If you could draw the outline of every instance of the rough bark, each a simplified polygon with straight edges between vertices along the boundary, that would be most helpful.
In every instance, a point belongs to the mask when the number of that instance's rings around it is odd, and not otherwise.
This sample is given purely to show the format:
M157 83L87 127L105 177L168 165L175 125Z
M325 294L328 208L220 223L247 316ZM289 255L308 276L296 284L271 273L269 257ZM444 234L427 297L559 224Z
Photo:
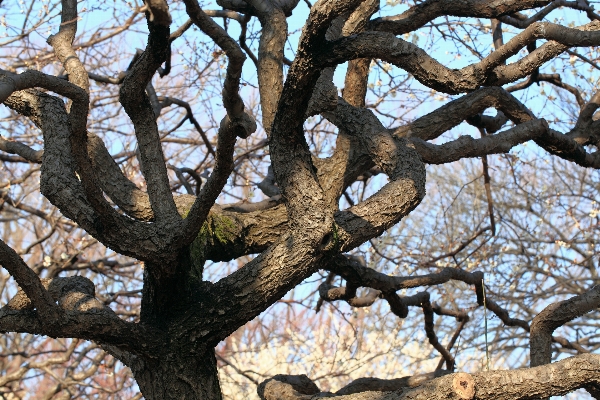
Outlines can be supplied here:
M184 0L191 21L171 35L168 5L164 0L148 0L143 9L148 17L149 41L122 78L97 80L120 85L120 101L132 121L140 152L140 167L149 191L143 192L124 176L99 137L87 132L89 105L89 75L73 47L77 28L77 2L62 0L61 28L48 41L67 74L65 80L32 70L18 74L0 71L0 101L41 128L44 140L44 153L0 138L0 149L41 165L40 192L68 218L111 249L145 262L140 323L124 321L96 298L94 284L80 277L42 279L11 249L0 240L0 261L21 287L14 298L0 310L0 330L94 340L131 367L142 392L149 399L221 399L214 346L276 302L321 267L345 278L346 287L334 287L329 280L319 287L322 301L344 300L354 307L367 307L382 297L396 316L406 319L409 306L422 308L426 335L452 371L455 362L449 347L443 347L436 336L433 314L457 317L458 334L470 316L432 303L428 291L401 298L397 290L440 284L456 279L474 287L478 306L486 306L506 324L530 330L529 322L513 318L483 291L483 272L449 268L427 275L393 276L382 274L343 254L382 234L417 207L425 195L425 163L436 164L506 152L531 139L548 152L586 167L600 168L600 154L587 152L585 145L599 145L598 122L592 119L600 103L597 94L586 104L580 94L577 100L582 109L575 127L566 134L556 131L500 86L529 76L526 86L541 79L538 68L570 47L600 46L600 23L596 21L573 29L539 20L561 4L591 13L591 8L582 2L449 0L424 0L401 15L370 20L379 2L319 0L311 9L285 83L283 74L284 48L288 34L286 20L298 1L224 0L220 3L236 11L203 12L196 0ZM531 369L473 374L440 372L389 381L359 380L331 396L342 399L522 399L564 394L580 387L598 393L600 356L588 354L549 364L552 341L584 351L565 339L551 336L554 329L600 305L598 286L579 297L549 306L531 323ZM217 151L203 138L215 159L213 171L197 194L173 197L157 124L161 109L176 101L158 97L151 82L157 72L164 77L170 68L170 44L193 23L226 53L228 62L221 95L226 113L217 131ZM233 170L236 138L246 138L257 129L239 94L244 54L240 45L209 17L232 17L245 24L251 16L258 16L262 27L257 64L263 126L267 133L272 166L262 188L272 198L262 204L221 206L214 204ZM382 59L402 68L430 89L464 96L399 128L386 129L372 110L365 108L370 59ZM478 62L458 70L449 69L419 47L395 36L418 28L440 16L492 18L495 50ZM311 154L303 129L307 115L323 115L340 128L333 157L322 161ZM321 395L307 377L277 377L262 384L258 390L263 399L306 399ZM377 193L345 210L338 210L339 198L347 187L373 167L390 179ZM206 260L225 261L260 252L259 256L215 284L202 280ZM479 140L466 136L441 144L428 143L465 121L490 132ZM335 66L350 60L342 99L331 81ZM500 23L525 29L504 44ZM519 10L548 6L529 18L520 18ZM505 62L526 47L530 53L508 66ZM69 99L66 107L60 99L33 88L43 88ZM488 106L498 109L495 117L480 115ZM356 296L358 287L372 288L365 297ZM105 196L109 197L125 215L114 209ZM515 126L497 133L510 120ZM534 44L541 38L547 42L538 48Z
M203 399L208 400L222 400L217 370L217 363L213 348L203 354L193 353L187 353L182 348L153 359L135 359L130 366L137 382L145 398L155 400Z
M530 354L531 362L531 366L539 366L551 363L552 350L551 352L552 336L554 330L572 320L600 307L600 285L595 287L580 295L564 301L551 304L535 317L531 325Z
M598 372L600 365L600 355L587 354L569 358L550 365L506 371L492 371L473 374L461 373L450 374L433 380L429 380L414 388L405 388L392 392L370 391L344 395L334 395L324 393L320 395L305 395L294 390L271 392L264 391L264 400L308 400L323 397L344 400L428 400L446 399L467 400L473 399L484 400L513 400L541 398L551 395L562 395L587 385L596 386L600 379ZM285 385L284 381L280 378L279 385Z

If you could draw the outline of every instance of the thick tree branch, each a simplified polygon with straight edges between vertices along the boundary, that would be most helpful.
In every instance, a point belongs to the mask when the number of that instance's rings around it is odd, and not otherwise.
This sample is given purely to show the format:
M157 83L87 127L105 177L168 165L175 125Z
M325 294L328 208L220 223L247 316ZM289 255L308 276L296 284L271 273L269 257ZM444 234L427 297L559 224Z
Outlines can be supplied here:
M44 138L44 150L41 171L40 188L42 193L61 210L64 215L76 222L91 235L97 238L106 245L122 254L129 255L142 260L169 260L177 250L174 244L180 242L182 232L177 229L166 229L164 225L138 222L120 214L113 209L96 187L101 196L95 205L101 210L92 206L87 192L83 186L85 179L79 179L79 175L75 168L76 164L73 154L68 116L62 100L31 90L17 92L4 101L10 108L27 117L42 130ZM88 172L91 180L96 180L94 168L90 166ZM122 228L131 234L125 236L120 233ZM119 171L122 183L127 180ZM118 166L112 165L114 175ZM156 237L162 237L157 242ZM86 153L85 158L90 160Z
M432 144L417 138L410 139L424 162L431 164L441 164L456 161L465 158L479 157L491 154L507 153L516 145L532 140L541 136L548 132L548 123L544 120L531 120L506 131L492 135L488 135L476 140L470 136L462 136L455 140L439 145Z
M317 162L319 181L323 187L327 187L326 197L329 207L336 209L339 207L339 198L350 183L354 181L357 176L372 166L372 162L369 156L355 138L347 135L344 129L340 129L336 140L335 151L331 158ZM350 104L356 107L364 107L368 81L370 63L370 59L358 59L349 62L344 84L343 97ZM341 32L333 34L334 23L330 28L328 40L337 39L340 35L345 36L358 33L363 31L369 19L379 8L379 2L371 0L361 3L350 15L344 23ZM327 71L329 92L323 110L334 111L337 103L337 89L333 84L332 80L334 69L330 67L324 70L319 80L324 80Z
M151 354L160 348L159 341L164 340L161 334L145 327L120 320L113 311L95 298L95 289L93 283L86 278L79 276L49 279L40 279L20 258L17 254L0 240L0 262L19 283L20 289L17 293L0 311L0 332L23 332L54 337L68 337L85 339L118 346L124 351L147 355Z
M0 70L0 102L4 102L13 92L36 87L40 87L54 92L75 101L86 103L88 100L86 92L76 85L54 76L48 75L35 70L28 70L19 74L15 74L8 71Z
M146 91L146 87L161 64L166 60L170 47L168 26L160 25L149 21L148 25L150 32L146 49L132 66L131 70L124 80L120 90L120 101L128 115L133 123L140 153L140 167L147 184L149 199L157 221L175 223L181 220L171 194L169 182L157 125L155 119L155 113Z
M286 17L284 12L281 8L272 6L272 5L259 13L259 20L262 26L262 33L259 42L257 71L261 104L262 120L263 129L270 135L273 123L283 88L283 67L284 49L288 33L288 27ZM261 1L254 1L250 3L259 7L264 4L272 4L267 0Z
M577 1L557 0L553 1L547 6L530 17L522 16L525 17L520 19L521 15L504 15L499 17L499 20L505 23L521 29L525 29L534 23L542 20L552 11L560 7L567 7L588 12L592 12L593 8L588 5L584 5Z
M259 384L257 390L259 396L262 400L279 399L285 400L302 399L310 399L314 395L320 392L319 388L305 375L277 375Z
M61 318L54 324L48 324L37 316L35 312L27 310L17 311L4 308L0 309L0 333L13 332L26 333L56 337L68 337L92 340L102 344L113 345L119 348L124 352L128 352L153 358L164 348L165 339L162 333L143 325L131 323L122 320L113 313L102 312L100 308L85 308L85 302L83 309L62 310Z
M551 363L551 344L553 340L552 335L554 330L568 322L600 307L600 285L595 287L584 293L564 301L551 304L535 317L531 325L530 338L530 354L532 367Z
M214 40L225 52L228 58L228 63L222 96L227 115L221 122L218 134L218 140L215 164L213 171L199 194L186 219L184 229L185 242L190 243L194 240L202 224L206 219L210 210L225 184L233 168L233 154L236 137L246 138L256 130L256 124L252 117L244 112L244 104L239 94L242 67L246 57L237 43L217 24L201 10L196 0L185 0L186 11L196 26Z
M447 375L428 381L414 388L407 388L391 392L382 392L378 391L364 392L347 395L327 395L328 398L344 400L438 400L445 399L468 400L472 399L485 400L521 400L563 395L588 385L597 385L600 381L600 355L592 354L584 354L543 366L505 371L494 371L472 374L460 373ZM299 396L295 393L291 392L284 400L309 400L311 396ZM272 400L279 399L275 393L283 393L279 390L273 393L272 397L265 396L264 400Z
M146 11L149 15L149 21L155 24L160 25L165 27L169 27L172 22L172 20L167 2L164 0L144 0L146 6L146 10L141 11Z
M230 211L240 213L248 213L258 211L263 211L274 207L282 203L282 199L280 195L276 195L272 197L261 201L252 203L244 201L232 204L225 205L221 208L225 211Z
M323 191L318 182L312 161L312 157L304 136L303 124L311 95L323 68L317 68L313 62L313 53L324 42L327 31L335 18L351 10L358 5L358 1L337 1L321 0L313 6L301 38L297 54L291 67L279 101L279 107L275 116L270 141L272 163L281 192L286 202L291 228L314 231L317 242L326 246L332 236L329 232L332 228L332 220Z
M400 15L378 18L372 21L369 26L370 30L386 31L398 35L413 31L423 26L438 17L446 15L451 16L486 18L495 18L505 15L546 5L552 2L548 0L517 0L501 1L471 0L458 2L450 0L427 0L411 8Z
M280 194L280 191L276 183L274 174L272 166L268 166L267 174L263 180L256 186L266 195L272 197Z
M36 273L30 269L14 250L0 239L0 262L5 269L10 273L31 301L32 305L37 309L40 316L44 321L50 325L56 323L59 317L59 311L53 299L43 285Z
M387 380L375 378L360 378L355 380L336 392L335 395L346 395L370 391L385 392L400 391L406 388L411 388L419 386L428 381L436 378L450 374L452 372L445 370L438 370L428 373L420 374Z
M222 121L218 132L217 147L214 169L203 186L199 194L191 208L184 222L183 233L183 240L185 244L191 243L196 237L200 228L206 219L209 212L227 181L234 167L233 158L234 148L237 137L254 131L256 127L255 122L243 113L237 118L232 120L227 115Z
M200 340L210 346L215 345L242 325L256 316L282 297L318 268L318 257L314 249L314 235L300 234L295 235L288 232L265 251L234 273L205 288L210 295L208 303L201 302L193 311L193 316L185 315L185 328L181 333L182 340L193 342Z
M7 140L4 137L0 136L0 150L12 154L16 154L20 156L25 160L34 163L41 163L42 160L43 150L35 150L26 145L19 142Z
M585 167L590 167L596 169L600 168L600 152L588 153L585 148L570 137L550 128L547 133L537 138L535 142L547 151L564 159L574 162L579 165ZM600 124L593 124L587 129L596 130Z
M434 139L471 117L478 115L487 108L494 107L516 124L535 119L533 113L520 101L500 87L488 87L479 89L454 100L443 106L417 119L409 124L394 129L394 135L400 137L416 137L426 141ZM470 124L477 121L470 120Z
M599 142L600 136L598 133L598 122L594 120L594 116L600 105L600 91L594 94L588 103L584 104L580 104L581 110L576 124L572 131L566 134L577 143L581 145L595 144Z
M498 86L527 76L544 63L570 47L579 46L591 46L600 44L600 22L595 21L573 29L550 23L535 23L479 62L457 70L450 69L437 61L420 48L389 33L381 32L365 32L354 36L342 38L328 45L320 55L319 62L323 67L336 65L352 59L365 57L378 58L391 63L414 75L417 80L429 87L442 92L453 94L471 92L482 86ZM545 39L549 41L522 59L509 65L503 65L506 60L537 39Z
M405 139L392 137L370 110L352 107L340 98L335 112L328 112L323 114L336 125L344 129L346 134L356 139L360 147L369 155L373 162L387 174L391 181L378 192L363 202L356 205L345 211L336 213L336 223L342 228L339 233L341 248L345 251L368 239L379 235L385 229L398 221L420 203L424 193L425 174L424 167L412 144Z
M132 217L144 221L150 221L154 216L147 193L141 190L132 182L123 175L123 173L106 148L103 142L99 137L92 133L88 132L88 150L91 161L98 178L98 181L102 189L120 209Z

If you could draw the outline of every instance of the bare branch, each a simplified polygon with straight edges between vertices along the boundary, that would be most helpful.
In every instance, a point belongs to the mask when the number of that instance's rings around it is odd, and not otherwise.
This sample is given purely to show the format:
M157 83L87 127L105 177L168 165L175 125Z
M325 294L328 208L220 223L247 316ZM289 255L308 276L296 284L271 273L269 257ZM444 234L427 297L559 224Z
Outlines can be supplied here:
M339 255L331 262L321 267L334 272L349 282L353 282L355 285L369 287L379 290L385 293L398 290L440 284L453 280L457 280L462 281L470 285L475 285L480 284L483 274L480 272L467 272L460 269L447 267L443 269L438 273L405 277L396 277L387 275L366 267L357 259L350 257ZM477 302L483 304L483 300Z
M498 86L529 75L542 64L570 47L599 45L600 41L600 22L595 21L573 29L550 23L534 23L497 50L493 52L478 63L470 65L459 70L453 70L440 63L414 44L403 40L390 33L378 32L365 32L355 36L342 38L334 42L320 54L319 64L323 66L333 66L352 59L368 57L377 58L390 62L412 74L423 84L438 91L453 94L471 92L483 85L490 86ZM545 39L550 41L520 60L509 65L502 65L506 60L537 39Z
M60 78L45 74L41 72L33 70L28 70L20 74L14 74L8 71L0 70L0 102L4 102L13 92L30 88L39 87L49 90L75 101L87 103L87 94L77 86Z
M84 190L85 179L80 180L75 169L76 163L74 159L70 140L72 132L69 128L69 118L61 100L32 90L17 92L6 100L5 104L32 120L42 131L44 138L44 151L42 163L40 186L42 193L61 210L64 215L76 222L90 234L117 251L141 259L169 259L178 248L174 245L181 236L181 230L165 230L165 226L138 222L120 214L109 205L98 187L92 189L99 194L95 199L96 203L92 207L89 192ZM107 164L116 176L120 176L119 185L128 180L120 172L118 166ZM159 235L165 239L162 243L166 246L162 249L146 238ZM89 166L89 184L95 185L96 178L94 168ZM125 236L119 233L119 229L125 229L132 234ZM86 148L84 148L85 158L89 161ZM114 228L100 230L101 226Z
M476 394L478 400L523 400L537 397L541 398L556 395L563 395L588 385L598 385L600 378L597 371L600 367L600 355L592 354L586 354L565 359L555 363L537 367L503 371L482 372L474 374L459 373L446 375L423 383L415 388L409 388L392 392L363 392L343 396L333 395L327 395L328 398L348 400L403 400L474 399ZM308 400L310 396L303 397L291 392L292 396L283 398L287 400ZM264 396L264 400L275 400L275 397ZM578 371L578 374L570 374L571 371Z
M446 363L447 371L454 371L455 361L449 350L444 347L439 341L435 332L434 327L434 321L433 317L434 311L431 303L429 300L429 294L426 292L424 292L428 294L427 299L421 303L421 308L422 306L424 316L425 332L431 345L441 354Z
M258 68L258 60L252 51L248 46L246 42L247 25L251 17L252 16L248 15L241 22L241 30L239 38L240 46L246 53L250 58L256 67Z
M512 92L524 89L530 86L534 83L544 81L566 90L574 95L579 106L583 107L585 103L583 99L580 91L575 87L563 82L561 76L558 74L532 74L527 80L521 83L516 84L505 89L509 92Z
M55 324L60 317L59 310L54 301L48 292L43 286L39 278L18 255L13 249L0 240L0 262L5 269L12 275L19 285L27 295L33 305L38 311L41 318L50 325Z
M588 5L582 5L581 2L576 1L554 0L546 7L530 17L520 18L520 15L508 15L500 16L499 20L515 27L522 29L529 27L530 25L543 19L551 12L557 8L562 7L568 7L574 9L588 12L592 12L593 8Z
M263 193L270 197L275 196L280 194L280 191L275 181L275 176L273 172L272 166L269 166L267 174L264 179L264 180L260 182L257 186Z
M564 301L551 304L535 317L531 325L530 349L531 367L547 364L551 362L551 352L552 334L554 330L568 322L600 307L600 286L596 286L580 295L576 296Z
M149 21L162 26L169 27L172 21L167 2L164 0L144 0L146 6L146 10L141 11L146 11L149 15Z
M422 158L424 162L431 164L441 164L456 161L464 158L479 157L491 154L506 153L515 146L517 145L540 137L548 132L548 125L546 121L536 119L521 124L509 130L492 135L488 135L476 140L470 136L462 136L455 140L440 145L436 145L429 143L417 138L412 138L411 141Z
M276 195L268 199L258 202L253 203L247 202L242 202L231 204L225 205L221 208L225 211L231 211L241 213L246 213L266 210L274 207L282 203L282 199L280 195Z
M4 137L0 136L0 150L11 154L15 154L20 155L24 159L30 162L35 163L41 163L43 152L43 150L34 150L28 146L19 142L6 140Z
M391 32L397 35L412 31L419 28L438 17L445 15L452 16L487 18L496 18L500 16L545 5L552 1L528 0L524 1L514 0L491 3L489 1L475 0L456 2L449 0L438 1L432 0L428 0L410 8L410 9L400 15L378 18L371 22L370 30L375 30Z
M445 370L438 370L428 373L420 374L387 380L375 378L360 378L351 382L335 393L337 395L346 395L370 391L384 392L399 391L406 388L410 388L419 386L426 382L436 378L450 374L452 372Z
M227 18L237 20L241 25L243 22L246 18L246 16L240 13L234 11L223 9L225 10L204 10L205 14L211 17Z
M194 126L202 138L206 146L209 153L215 156L215 152L206 134L195 117L191 109L190 104L182 100L170 97L158 97L158 99L161 103L161 107L167 107L173 104L183 107L186 111L186 117Z
M120 101L134 125L140 153L140 166L147 183L149 199L157 221L180 221L181 217L177 211L170 189L165 162L154 111L146 91L148 84L159 67L166 59L170 50L169 33L168 23L166 26L148 22L150 33L146 49L132 66L130 73L126 76L120 89Z
M499 110L507 117L516 124L535 119L533 113L517 99L502 88L496 87L491 87L480 89L454 100L430 113L423 116L408 124L395 129L394 135L400 137L417 137L423 140L431 140L438 137L443 133L458 125L465 120L479 114L489 107L493 107ZM471 123L476 122L471 119Z
M226 31L217 24L204 13L199 6L197 0L185 0L186 8L188 14L196 26L214 40L216 44L224 50L228 58L228 63L223 92L223 103L230 118L233 119L240 117L244 110L244 105L239 93L240 80L242 67L246 57L236 42L228 35ZM254 131L245 133L244 139Z

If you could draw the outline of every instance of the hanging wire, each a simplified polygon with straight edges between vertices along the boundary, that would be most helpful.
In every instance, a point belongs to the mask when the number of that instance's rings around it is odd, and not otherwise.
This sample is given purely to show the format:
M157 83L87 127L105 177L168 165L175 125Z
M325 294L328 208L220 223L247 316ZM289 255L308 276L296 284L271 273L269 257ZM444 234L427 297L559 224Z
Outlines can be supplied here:
M488 347L488 333L487 308L486 301L485 286L484 279L482 279L483 302L484 308L484 316L485 342L486 364L487 369L488 373L490 369L490 359Z

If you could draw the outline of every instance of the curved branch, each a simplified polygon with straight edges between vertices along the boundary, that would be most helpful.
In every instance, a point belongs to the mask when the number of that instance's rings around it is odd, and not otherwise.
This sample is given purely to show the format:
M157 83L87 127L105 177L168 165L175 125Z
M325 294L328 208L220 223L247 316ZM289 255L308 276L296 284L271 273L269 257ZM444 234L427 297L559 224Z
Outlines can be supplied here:
M69 126L69 117L63 103L60 99L31 90L15 92L4 103L22 115L27 117L42 130L45 148L41 167L40 190L48 200L59 208L61 212L107 246L125 255L129 255L141 260L163 260L166 265L178 248L172 245L179 242L182 233L180 229L167 228L164 224L148 224L136 221L119 213L111 207L97 186L94 190L99 192L101 197L97 199L96 207L92 206L88 193L83 186L87 180L75 168L76 164L73 154L74 150L70 140L72 136ZM94 168L90 166L87 172L90 180L96 181ZM89 161L86 148L77 151L85 150L85 158ZM129 232L129 235L121 235L122 230ZM127 179L120 172L123 182ZM97 183L88 181L89 185Z
M585 167L590 167L596 169L600 169L600 152L588 153L585 148L570 137L550 128L547 133L537 138L535 141L538 145L550 153L558 156L564 159L574 162L579 165ZM592 130L597 129L599 124L592 124L588 129Z
M270 135L273 123L283 88L283 75L284 49L288 33L288 27L286 17L284 11L278 7L271 7L259 13L259 18L262 28L262 33L260 37L257 62L257 75L259 86L260 99L262 115L262 125L264 130ZM270 2L254 1L249 3L259 4L270 3Z
M138 58L125 78L119 92L120 101L133 124L140 153L140 167L147 184L149 199L157 221L171 223L180 221L181 217L177 211L171 192L154 110L147 94L146 89L156 71L166 59L170 50L169 33L169 27L148 21L149 32L147 48ZM160 3L164 0L156 0Z
M386 32L366 32L334 41L324 48L320 55L319 62L323 67L334 66L352 59L369 57L378 58L391 63L414 75L416 79L432 89L451 94L471 92L483 85L490 86L498 86L527 76L544 63L570 47L579 46L590 46L600 44L600 22L595 21L573 29L550 23L535 23L476 64L472 64L459 70L449 68L437 61L417 46ZM516 54L524 47L538 39L545 39L549 41L519 61L508 65L502 65L508 58Z
M530 86L534 83L539 82L547 82L552 84L569 92L574 95L577 102L580 107L583 107L585 104L580 91L575 87L563 82L561 76L558 74L532 74L527 80L521 83L506 88L507 92L512 92L524 89Z
M237 118L244 112L244 104L239 94L239 90L242 67L246 57L240 47L235 40L228 35L226 31L213 21L199 6L197 0L185 0L186 9L187 13L197 27L210 37L220 48L224 50L228 58L228 62L223 92L223 103L230 118L233 119ZM247 132L243 138L247 137L253 132Z
M465 158L479 157L491 154L506 153L510 151L514 146L537 138L547 133L549 128L546 120L541 119L526 122L506 131L493 135L485 136L479 139L475 139L470 136L462 136L455 140L439 145L432 144L417 138L412 138L411 141L424 162L431 164L440 164L452 162Z
M314 54L325 41L326 32L335 18L353 9L360 3L356 0L344 1L335 1L321 0L312 7L301 38L296 56L290 69L281 95L270 138L271 160L282 195L286 202L291 228L309 229L315 241L314 246L320 246L328 242L332 237L331 231L333 223L328 205L323 191L319 184L311 154L304 136L303 124L311 96L322 70L314 64Z
M335 214L335 220L340 229L340 249L346 251L378 235L401 219L419 204L425 194L425 168L413 145L405 138L395 138L385 129L371 111L364 108L355 108L340 98L335 112L327 112L323 114L337 126L344 129L346 134L356 139L360 148L369 155L373 162L387 174L390 180L381 190L363 202Z
M470 0L457 2L452 0L427 0L413 7L399 15L377 18L370 22L369 30L384 31L398 35L413 31L440 16L476 17L481 18L497 18L503 15L510 14L521 11L546 5L552 1L534 0L514 0L502 1Z
M527 17L521 14L500 16L498 19L505 23L521 29L525 29L533 23L540 21L544 18L551 12L557 8L562 7L567 7L578 10L589 12L593 12L593 8L587 5L583 5L577 1L555 0L546 7L530 17Z
M379 290L385 293L399 290L433 285L442 284L451 280L458 280L470 285L476 285L480 284L483 277L483 273L477 271L473 272L467 272L457 268L446 267L438 273L405 277L396 277L383 274L365 266L356 258L343 255L338 255L325 265L322 268L333 272L342 277L347 281L359 286L368 287ZM478 303L483 304L483 301L478 299Z
M318 162L318 173L319 181L323 187L329 188L325 195L330 208L338 209L340 197L349 184L353 183L357 176L371 168L373 164L369 156L359 144L356 139L348 136L344 129L340 129L336 140L335 149L332 157ZM364 107L368 82L370 59L358 59L349 62L342 93L342 97L350 104L356 107ZM369 0L362 3L352 12L343 25L340 35L345 36L363 31L369 19L379 8L379 0ZM333 84L332 80L328 81L329 95L326 103L323 108L330 111L335 110L337 102L337 89ZM320 80L327 74L332 77L334 68L326 68L321 75ZM331 25L330 34L333 29L335 24ZM338 39L339 34L332 38Z
M143 221L149 221L153 219L154 214L151 208L149 198L147 193L141 190L132 182L124 176L120 168L108 151L103 141L99 137L88 131L88 153L99 183L102 189L116 205L128 215Z
M561 302L557 302L552 304L547 307L535 317L531 325L530 338L530 354L532 367L551 363L551 352L552 334L554 330L568 322L600 307L600 285L599 285L582 294Z
M191 106L186 102L182 100L170 97L161 97L163 96L157 98L161 103L161 107L167 107L173 104L183 107L186 111L186 117L194 126L202 138L206 147L207 147L208 152L215 156L215 152L211 144L204 131L196 119L191 109Z
M19 142L6 140L4 137L0 136L0 150L12 154L16 154L20 156L24 159L30 162L39 164L42 160L43 150L35 150L26 145Z
M14 250L0 239L0 263L11 275L31 300L32 305L37 309L41 319L51 325L57 322L59 318L59 310L51 296L43 285L36 273L30 269Z
M54 92L75 101L81 102L85 104L88 100L87 95L84 90L77 85L54 76L49 75L35 70L28 70L19 74L16 74L0 69L0 102L4 102L13 92L31 88L40 87Z
M377 290L371 290L365 295L360 297L356 297L357 287L349 283L347 287L336 287L326 282L319 286L320 300L330 302L340 300L345 300L350 306L358 308L371 306L381 295L381 291Z
M244 112L244 104L239 94L242 67L246 57L240 47L224 30L202 11L198 4L197 0L185 0L186 10L195 25L215 41L225 52L228 58L228 63L222 96L227 115L221 122L218 133L218 139L215 166L211 174L202 188L185 221L183 232L185 245L191 243L195 238L200 228L206 219L210 210L225 184L234 166L233 161L233 154L236 137L247 138L256 130L256 123L250 115Z
M423 140L432 140L466 120L481 113L488 108L493 107L500 111L516 125L536 118L533 113L520 101L505 90L499 87L484 87L463 96L417 119L409 124L394 129L394 135L398 137L416 137Z

